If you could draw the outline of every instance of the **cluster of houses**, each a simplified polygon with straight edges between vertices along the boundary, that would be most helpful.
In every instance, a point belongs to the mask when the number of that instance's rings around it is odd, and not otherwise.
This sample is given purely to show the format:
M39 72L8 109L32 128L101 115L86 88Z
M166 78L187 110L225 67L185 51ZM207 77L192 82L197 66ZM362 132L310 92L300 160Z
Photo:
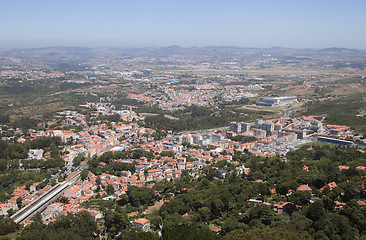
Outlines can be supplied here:
M275 213L278 214L286 213L290 214L296 211L301 211L301 206L296 204L292 202L286 202L274 203L265 202L261 200L255 199L250 199L247 201L249 204L258 205L264 204L267 205L272 206ZM308 192L311 194L313 189L306 184L302 185L300 185L296 190L296 192ZM332 182L327 184L321 188L319 190L323 192L326 188L330 190L336 189L337 185L335 182ZM347 204L342 202L337 201L333 201L335 209L339 209L345 206ZM356 201L360 207L366 206L365 202L361 200ZM294 191L290 189L287 195L287 196L291 195ZM271 193L275 194L277 190L273 189L270 189ZM310 202L314 202L314 198L313 197L310 201Z
M351 130L349 126L341 125L327 125L326 127L328 130L330 134L330 135L334 136L343 137L343 139L350 138L354 137L353 136L351 133Z
M247 91L262 89L262 84L246 85L238 85L222 86L216 83L206 83L202 84L192 84L190 85L182 84L174 86L161 86L160 88L161 92L153 91L149 91L139 94L130 94L129 97L148 104L151 105L156 105L164 110L173 111L182 109L186 106L190 106L194 105L199 106L211 106L215 105L215 99L219 96L221 96L223 102L230 102L239 100L246 97L251 94Z
M104 173L98 176L90 173L86 180L76 182L73 186L64 192L63 197L68 200L63 203L57 202L50 205L42 213L42 217L46 223L52 221L59 216L81 211L88 211L96 221L102 217L99 211L81 208L81 203L92 197L99 196L104 199L116 198L127 193L128 186L141 186L162 181L173 181L181 176L183 170L189 170L193 176L200 174L199 170L207 165L224 160L231 162L235 151L245 152L252 155L267 156L272 156L279 153L261 150L264 146L281 145L305 138L308 131L323 131L323 126L316 116L293 118L281 118L276 120L266 121L259 119L253 124L241 122L232 122L228 129L214 130L206 134L197 133L191 134L186 134L160 140L155 140L152 136L156 130L139 126L137 123L122 123L137 117L132 110L115 111L111 105L96 105L90 104L90 106L98 110L91 113L92 117L101 114L119 114L122 122L114 122L109 125L102 123L89 126L85 125L85 116L75 111L67 111L59 112L58 116L63 116L63 124L71 126L83 126L82 130L78 132L71 130L29 130L27 139L33 139L44 136L59 136L63 142L68 143L62 151L66 166L71 167L76 156L82 154L87 157L100 156L107 151L122 151L126 149L138 149L153 152L154 156L151 160L144 157L137 159L114 159L110 161L130 164L136 162L135 168L133 172L125 170L121 171L119 176ZM17 210L20 206L27 204L52 187L48 185L40 189L36 188L39 183L35 183L28 189L23 186L15 189L11 197L7 202L0 205L2 214L7 214L9 209ZM43 149L31 149L28 154L28 159L46 160L50 153L45 153ZM275 212L279 213L298 210L298 206L291 203L280 203L275 206ZM149 229L149 219L137 219L131 223L144 229ZM236 136L251 137L254 141L245 143L234 141L228 138ZM245 178L250 173L250 169L240 166L235 170ZM328 129L341 129L345 132L349 131L349 128L334 126L327 126ZM297 191L312 191L308 185L298 187ZM223 170L218 169L218 178L224 178L227 173ZM106 188L111 185L115 193L109 195ZM105 167L106 163L100 161L100 167ZM335 183L330 183L328 187L333 189ZM188 148L185 143L198 147ZM25 139L21 132L18 139ZM50 127L55 120L47 123ZM305 165L303 170L309 170ZM255 204L261 204L254 201Z

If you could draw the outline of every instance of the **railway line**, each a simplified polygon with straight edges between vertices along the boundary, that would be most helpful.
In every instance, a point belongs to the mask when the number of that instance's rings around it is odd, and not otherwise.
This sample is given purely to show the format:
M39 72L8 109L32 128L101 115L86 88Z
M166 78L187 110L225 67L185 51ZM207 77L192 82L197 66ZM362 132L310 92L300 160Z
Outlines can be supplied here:
M15 223L21 223L25 220L30 218L35 214L40 211L44 209L51 203L55 200L66 190L75 183L80 176L80 171L77 172L67 180L61 183L59 183L53 187L48 191L44 194L40 196L36 199L27 205L11 216L11 220L12 218Z

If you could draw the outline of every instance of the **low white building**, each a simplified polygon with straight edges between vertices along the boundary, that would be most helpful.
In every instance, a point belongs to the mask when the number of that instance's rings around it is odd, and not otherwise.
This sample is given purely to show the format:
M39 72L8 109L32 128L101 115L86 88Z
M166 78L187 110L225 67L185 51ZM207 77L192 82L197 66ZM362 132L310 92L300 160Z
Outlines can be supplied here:
M28 159L35 159L40 160L43 156L44 150L42 149L30 149L28 153Z

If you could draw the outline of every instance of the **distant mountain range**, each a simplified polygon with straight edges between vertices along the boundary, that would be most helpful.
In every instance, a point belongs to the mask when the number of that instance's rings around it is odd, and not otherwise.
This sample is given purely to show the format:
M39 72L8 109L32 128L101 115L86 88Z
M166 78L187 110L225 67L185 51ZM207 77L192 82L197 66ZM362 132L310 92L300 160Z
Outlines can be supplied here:
M284 55L291 54L323 54L321 53L337 54L356 53L365 54L366 50L333 47L321 49L302 48L286 48L282 47L260 48L239 47L231 46L216 46L194 47L182 47L175 45L164 47L129 48L97 48L75 47L56 47L34 48L23 48L0 50L0 53L19 52L25 53L28 52L50 52L54 51L61 52L68 52L68 54L86 54L89 52L112 51L122 54L130 54L137 55L144 54L170 55L203 54L226 53L232 53L234 52L242 54L254 54L252 53L261 54L280 54Z
M16 57L21 58L27 61L39 61L47 63L74 62L83 62L87 60L105 58L113 58L115 59L137 57L158 57L179 56L185 58L195 58L200 57L222 59L236 59L272 57L286 59L298 59L327 58L345 60L366 60L366 50L342 48L308 49L310 48L301 49L277 47L265 48L249 48L230 46L185 47L175 46L161 47L133 48L95 48L73 47L57 47L35 48L0 50L0 58L5 57Z

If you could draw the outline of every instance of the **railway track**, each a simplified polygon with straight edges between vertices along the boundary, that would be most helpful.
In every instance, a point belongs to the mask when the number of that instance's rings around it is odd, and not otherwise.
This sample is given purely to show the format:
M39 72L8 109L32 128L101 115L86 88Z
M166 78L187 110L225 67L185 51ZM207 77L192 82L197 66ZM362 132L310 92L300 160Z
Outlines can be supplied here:
M36 199L21 209L10 217L16 223L21 223L25 220L30 218L37 212L42 210L55 200L56 200L59 195L68 188L73 185L80 176L80 171L77 172L72 175L68 178L68 179L61 183L59 183L53 187L48 191L44 194L40 196Z

